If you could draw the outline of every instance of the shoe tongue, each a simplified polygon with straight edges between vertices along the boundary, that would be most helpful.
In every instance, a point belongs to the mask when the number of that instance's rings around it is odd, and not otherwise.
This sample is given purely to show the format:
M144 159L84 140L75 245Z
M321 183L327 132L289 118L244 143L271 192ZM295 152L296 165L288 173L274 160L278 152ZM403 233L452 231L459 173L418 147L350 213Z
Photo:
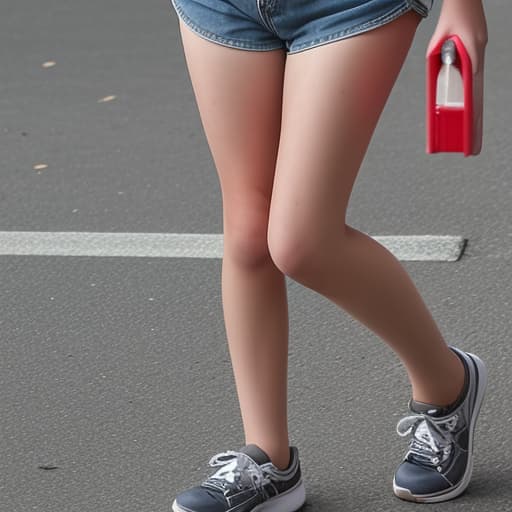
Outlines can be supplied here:
M239 449L238 451L243 453L247 455L252 459L259 465L272 461L271 460L268 455L260 448L255 444L248 444Z
M410 402L409 407L411 411L417 413L422 414L426 414L430 416L437 417L442 415L444 408L434 405L418 401L411 399Z

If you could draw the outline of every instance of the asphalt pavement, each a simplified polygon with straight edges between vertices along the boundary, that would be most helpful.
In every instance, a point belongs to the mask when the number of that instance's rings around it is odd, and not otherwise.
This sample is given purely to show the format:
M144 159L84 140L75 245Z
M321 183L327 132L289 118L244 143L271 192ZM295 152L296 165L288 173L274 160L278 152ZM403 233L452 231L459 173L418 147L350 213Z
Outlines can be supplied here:
M241 446L244 440L223 322L220 284L221 260L215 257L166 257L15 254L5 247L0 256L0 510L7 512L168 512L174 496L209 474L208 461L215 453ZM187 74L176 14L168 0L0 1L0 232L222 233L222 207L220 189ZM510 337L512 240L510 140L512 73L512 3L507 0L485 1L489 33L486 62L483 151L475 158L452 154L427 155L424 146L424 54L439 13L440 1L423 21L378 125L355 184L346 222L372 235L448 235L466 238L463 254L455 261L403 261L448 341L483 358L489 369L489 388L477 425L473 479L467 491L453 502L425 506L434 511L512 511L512 346ZM370 331L320 295L287 278L290 317L289 376L289 442L299 447L307 496L306 511L413 511L423 507L396 499L391 486L393 473L407 446L395 431L396 422L406 413L410 390L404 369L390 349Z

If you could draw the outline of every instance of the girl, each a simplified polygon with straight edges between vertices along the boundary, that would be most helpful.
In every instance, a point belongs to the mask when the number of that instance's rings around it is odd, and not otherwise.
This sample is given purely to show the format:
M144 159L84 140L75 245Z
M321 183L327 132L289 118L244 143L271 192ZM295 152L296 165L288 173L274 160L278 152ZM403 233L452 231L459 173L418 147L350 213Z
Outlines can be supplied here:
M287 418L288 317L285 275L324 295L379 335L396 353L406 369L412 388L410 413L396 425L399 435L411 434L408 450L393 476L393 492L402 499L423 502L445 501L465 491L472 472L473 432L486 387L486 370L482 359L447 344L408 274L393 254L369 236L344 223L350 193L374 130L410 47L419 22L431 12L432 0L174 0L186 61L203 126L221 184L223 206L224 250L222 265L222 295L224 318L245 435L245 446L212 456L210 466L221 466L200 485L181 492L172 503L173 512L297 511L306 500L297 447L289 445ZM438 22L427 51L450 34L458 34L471 56L475 83L482 77L487 30L482 0L444 0Z

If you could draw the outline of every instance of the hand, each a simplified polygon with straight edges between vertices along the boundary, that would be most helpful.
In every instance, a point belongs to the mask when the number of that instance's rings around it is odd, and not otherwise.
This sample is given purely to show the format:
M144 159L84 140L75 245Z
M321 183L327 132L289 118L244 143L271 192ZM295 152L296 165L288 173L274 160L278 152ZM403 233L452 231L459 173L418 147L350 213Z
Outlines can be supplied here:
M443 0L441 11L436 28L428 46L426 53L427 56L433 48L440 40L444 40L448 36L454 34L458 36L462 41L471 59L473 74L481 73L483 69L485 49L488 41L488 35L485 15L482 0Z
M483 93L484 63L485 51L488 39L487 25L482 0L444 0L436 28L428 46L426 55L442 40L446 39L450 35L456 35L460 38L468 53L472 64L473 84L473 154L479 154L481 150L483 118Z

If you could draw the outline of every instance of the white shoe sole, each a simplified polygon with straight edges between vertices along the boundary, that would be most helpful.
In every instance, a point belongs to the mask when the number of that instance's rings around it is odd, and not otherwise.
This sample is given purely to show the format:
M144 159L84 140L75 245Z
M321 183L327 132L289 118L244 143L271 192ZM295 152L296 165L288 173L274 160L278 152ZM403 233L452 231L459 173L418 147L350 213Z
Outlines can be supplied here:
M295 486L284 492L258 505L250 511L253 512L297 512L304 504L306 500L306 493L304 484L302 478ZM180 507L174 499L172 506L173 512L196 512L192 510Z

